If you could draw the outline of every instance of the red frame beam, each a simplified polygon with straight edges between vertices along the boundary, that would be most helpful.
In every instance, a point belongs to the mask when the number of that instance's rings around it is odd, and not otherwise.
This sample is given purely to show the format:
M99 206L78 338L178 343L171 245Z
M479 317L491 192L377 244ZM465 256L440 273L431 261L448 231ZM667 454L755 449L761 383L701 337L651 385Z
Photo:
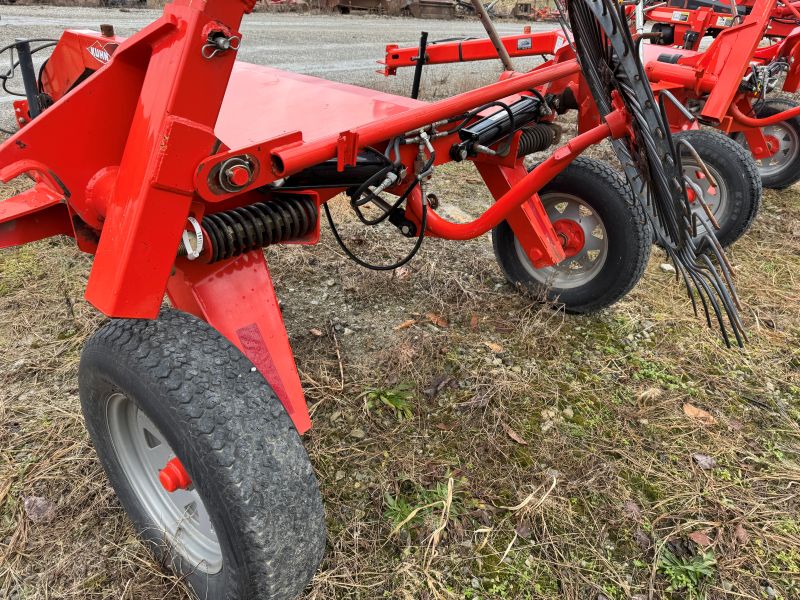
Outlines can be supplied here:
M425 126L469 111L478 106L516 94L554 80L574 75L580 72L580 66L573 60L522 74L517 74L505 80L434 103L409 110L405 112L343 133L337 138L327 138L308 143L293 144L275 149L271 153L274 179L283 177L344 154L344 164L354 164L358 149L381 144L392 138ZM347 138L354 139L355 143L346 143ZM244 149L237 152L245 153L252 149ZM213 161L214 157L205 163Z
M586 149L608 137L622 137L627 131L627 115L621 108L605 116L607 121L573 138L520 180L508 184L508 190L503 194L478 218L468 223L452 223L440 217L432 210L428 210L428 228L437 236L453 240L467 240L483 235L504 221L510 213L529 200L545 185L561 172ZM416 215L421 215L422 206L420 196L417 195L410 200L410 205Z
M469 39L444 42L429 42L426 52L425 64L430 65L498 59L498 52L489 39ZM568 43L562 31L553 31L532 33L528 31L520 35L502 36L501 41L510 57L519 57L549 55L555 54L559 49ZM419 49L411 47L402 48L395 44L388 44L385 49L386 55L384 60L378 63L386 65L384 70L378 72L387 76L396 75L398 68L415 66L418 60Z

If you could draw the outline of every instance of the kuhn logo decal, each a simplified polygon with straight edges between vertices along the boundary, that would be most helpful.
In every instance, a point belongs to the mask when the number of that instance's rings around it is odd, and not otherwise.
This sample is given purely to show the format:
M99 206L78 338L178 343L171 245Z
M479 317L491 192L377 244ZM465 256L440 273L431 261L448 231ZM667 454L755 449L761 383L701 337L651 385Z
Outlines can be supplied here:
M111 55L118 45L117 43L102 45L99 41L95 41L91 46L87 47L87 51L99 62L106 63L111 59Z

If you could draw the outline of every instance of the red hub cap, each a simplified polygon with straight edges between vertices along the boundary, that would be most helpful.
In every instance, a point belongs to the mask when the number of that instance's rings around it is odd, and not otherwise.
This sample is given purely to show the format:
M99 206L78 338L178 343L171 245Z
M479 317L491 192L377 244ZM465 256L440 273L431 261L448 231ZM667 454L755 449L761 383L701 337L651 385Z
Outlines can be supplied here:
M171 493L179 489L186 489L190 486L192 482L189 475L178 458L172 458L167 464L159 473L159 480L165 490Z
M578 223L570 219L561 219L553 222L553 227L561 242L567 258L574 256L582 250L585 244L585 237L583 229Z

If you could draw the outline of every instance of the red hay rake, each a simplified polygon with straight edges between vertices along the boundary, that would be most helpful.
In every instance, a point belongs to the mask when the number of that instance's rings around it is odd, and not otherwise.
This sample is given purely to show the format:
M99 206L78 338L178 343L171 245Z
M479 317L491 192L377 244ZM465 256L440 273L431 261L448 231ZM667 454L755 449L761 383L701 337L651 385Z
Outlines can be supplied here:
M32 187L0 203L0 247L14 246L57 235L69 236L94 259L85 298L112 320L88 342L80 364L81 400L88 428L107 474L141 534L205 598L290 598L301 592L317 568L324 549L325 532L320 493L299 436L312 425L262 247L282 243L315 244L320 236L320 210L324 210L345 253L370 269L392 269L410 260L426 236L465 241L493 231L497 257L512 282L541 286L540 272L568 279L558 291L571 311L588 312L609 304L628 292L642 273L653 234L670 255L693 300L741 344L743 334L727 265L708 218L692 208L680 157L649 87L619 6L606 0L571 0L568 7L578 53L526 73L509 73L496 83L433 104L235 61L241 21L256 0L173 0L158 20L126 40L112 32L65 31L38 79L33 71L31 41L14 44L27 96L14 105L20 130L0 145L0 181L28 176ZM470 222L450 222L429 204L424 188L438 164L472 161L496 201ZM344 192L364 225L388 222L416 243L410 254L390 265L374 265L355 255L338 233L326 203ZM558 140L553 122L560 108L575 102L582 107L582 131L529 171L522 165L526 155L551 148ZM619 176L578 155L588 148L610 137L633 190ZM569 47L563 35L550 34L535 41L554 53ZM567 196L584 198L574 212L552 212ZM161 310L165 294L175 310ZM604 259L589 259L590 246Z
M800 88L800 14L794 5L782 5L776 0L755 0L748 4L737 4L741 15L730 23L711 27L711 7L690 2L686 7L658 3L644 9L645 19L657 21L652 30L637 36L641 59L656 98L667 93L670 101L664 105L672 133L698 128L697 121L714 126L746 147L757 162L764 186L784 189L800 179L800 104L789 98L772 99L768 95L780 85L783 91L792 94ZM394 75L399 68L479 60L498 59L498 52L488 38L428 44L424 64L417 60L418 49L387 45L383 74ZM510 57L554 56L546 65L572 60L575 54L560 31L530 33L527 29L522 35L501 37L501 42ZM659 27L663 11L690 16L675 16L676 31L696 32L689 42L683 42L683 37ZM581 131L597 122L592 103L579 102ZM715 37L706 50L698 51L700 41L707 34ZM567 84L577 91L578 82L574 80ZM633 18L633 6L626 13ZM642 43L647 38L654 43Z

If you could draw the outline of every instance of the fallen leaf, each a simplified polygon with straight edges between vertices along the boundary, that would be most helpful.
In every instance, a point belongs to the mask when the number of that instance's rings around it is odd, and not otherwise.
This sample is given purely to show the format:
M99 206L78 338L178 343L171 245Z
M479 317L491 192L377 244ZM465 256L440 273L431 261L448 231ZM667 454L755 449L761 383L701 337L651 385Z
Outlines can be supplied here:
M683 403L683 412L689 417L697 420L706 425L713 425L717 422L715 417L708 412L689 403Z
M642 391L639 395L639 400L643 401L647 401L656 399L660 397L663 393L661 389L656 387L652 387Z
M518 444L527 446L528 444L516 431L507 424L501 420L501 425L503 429L510 438Z
M706 548L710 546L712 542L708 535L703 532L699 531L695 531L688 535L690 540L702 548Z
M350 433L350 437L357 439L363 439L366 437L366 433L362 429L358 428L354 428Z
M440 315L430 312L425 315L431 323L441 328L446 328L449 324L447 320Z
M318 328L312 328L309 331L313 336L317 337L321 337L324 335L323 331Z
M696 453L692 455L693 459L700 468L704 470L708 470L713 469L716 465L716 460L712 457L700 453Z
M530 538L532 532L529 523L525 522L520 522L515 528L515 533L521 538L526 539L526 540Z
M641 510L637 504L631 500L627 500L623 505L623 509L627 517L628 517L634 520L638 520L641 518L642 514Z
M634 539L636 543L640 548L642 550L646 552L652 547L652 540L649 534L642 529L637 527L634 532Z
M455 383L455 379L451 376L446 374L442 374L437 377L431 382L430 387L424 390L425 395L432 399L444 389Z
M739 523L736 528L734 532L734 536L737 542L742 545L746 545L750 539L750 535L741 523Z
M679 559L689 559L697 554L693 544L691 544L685 537L675 537L677 538L672 538L666 541L664 547Z
M46 498L35 496L24 498L23 505L25 511L29 519L35 523L46 523L52 521L56 513L56 504Z
M435 424L436 428L442 431L452 431L459 427L459 423L456 422L452 423L446 423L440 422Z
M473 329L477 329L478 327L479 322L479 318L477 314L472 314L470 321L470 327Z
M414 319L409 319L392 328L395 331L406 329L416 324L416 320Z
M485 346L487 346L493 353L498 354L502 353L504 350L502 345L496 343L490 342L483 342Z

